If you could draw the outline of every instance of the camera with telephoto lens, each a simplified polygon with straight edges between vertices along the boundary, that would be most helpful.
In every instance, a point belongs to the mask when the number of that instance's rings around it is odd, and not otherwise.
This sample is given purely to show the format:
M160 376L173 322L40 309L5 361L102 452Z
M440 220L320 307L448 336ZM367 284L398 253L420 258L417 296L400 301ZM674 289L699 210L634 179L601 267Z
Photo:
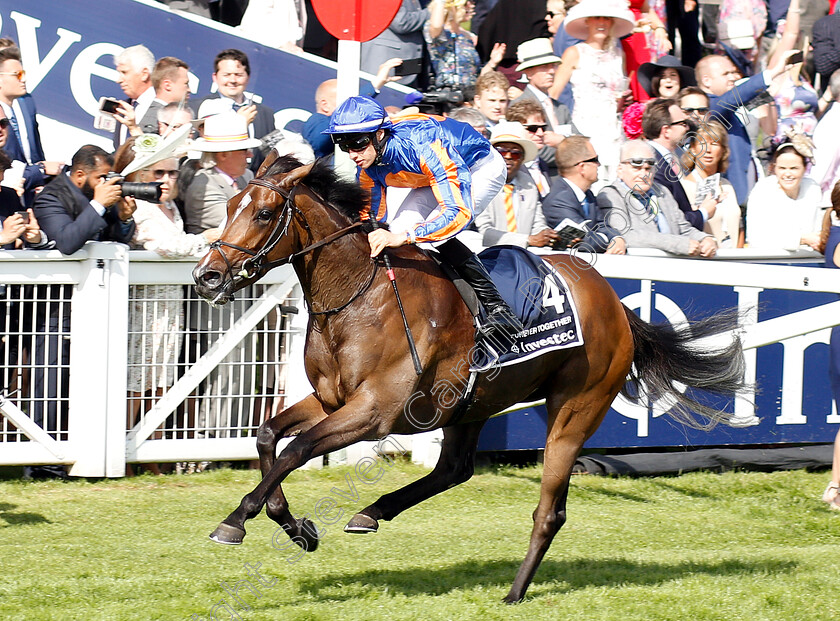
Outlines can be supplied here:
M139 200L156 203L160 202L163 191L161 182L149 182L145 183L124 181L121 175L115 172L109 172L105 180L115 179L119 179L115 184L121 186L122 196L129 196Z
M422 93L422 98L415 103L422 113L430 112L441 115L450 111L450 110L463 104L465 100L463 92L460 90L446 88L439 89Z

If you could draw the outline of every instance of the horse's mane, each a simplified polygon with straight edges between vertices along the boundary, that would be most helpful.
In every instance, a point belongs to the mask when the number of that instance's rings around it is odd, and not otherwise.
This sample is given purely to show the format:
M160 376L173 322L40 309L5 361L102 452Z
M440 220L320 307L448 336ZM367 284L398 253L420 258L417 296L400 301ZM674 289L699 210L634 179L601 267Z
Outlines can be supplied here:
M335 209L355 222L360 219L360 212L370 203L369 193L361 188L355 181L349 181L340 177L328 163L328 158L319 158L314 164L310 172L301 182L311 189ZM303 165L298 159L290 155L285 155L277 158L264 173L263 177L279 174L285 174Z

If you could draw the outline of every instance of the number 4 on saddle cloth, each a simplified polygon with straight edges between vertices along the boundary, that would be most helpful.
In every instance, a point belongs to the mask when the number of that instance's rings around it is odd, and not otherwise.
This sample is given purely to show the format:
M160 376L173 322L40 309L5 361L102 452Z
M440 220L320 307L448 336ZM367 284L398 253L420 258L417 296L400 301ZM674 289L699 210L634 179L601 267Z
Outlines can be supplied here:
M495 338L480 338L472 353L470 363L470 370L480 372L496 366L506 366L525 361L555 350L580 346L584 343L579 321L578 313L563 276L551 266L536 255L516 246L501 245L490 247L477 255L488 271L501 296L525 326L524 330L511 337L496 334ZM485 319L482 311L477 319L479 323Z

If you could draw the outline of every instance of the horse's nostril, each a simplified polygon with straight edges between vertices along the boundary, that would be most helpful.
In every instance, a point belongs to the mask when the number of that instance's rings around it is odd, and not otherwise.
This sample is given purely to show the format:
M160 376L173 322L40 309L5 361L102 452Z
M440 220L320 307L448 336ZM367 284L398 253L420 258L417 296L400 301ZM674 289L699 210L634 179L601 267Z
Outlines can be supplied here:
M216 271L208 270L200 274L200 278L203 284L210 286L217 284L221 279L221 273Z

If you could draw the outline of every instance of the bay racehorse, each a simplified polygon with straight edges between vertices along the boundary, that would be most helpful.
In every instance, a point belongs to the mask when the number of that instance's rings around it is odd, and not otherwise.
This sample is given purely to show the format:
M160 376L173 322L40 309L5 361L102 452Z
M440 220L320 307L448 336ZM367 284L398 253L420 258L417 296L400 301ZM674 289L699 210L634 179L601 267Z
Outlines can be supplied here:
M263 479L210 536L219 543L242 543L246 523L263 509L306 551L318 547L317 530L309 520L293 518L280 483L308 460L359 442L443 427L440 461L427 476L379 499L355 515L344 529L350 532L372 532L407 509L472 477L479 433L488 418L516 403L545 399L548 416L542 482L528 550L505 601L521 601L554 536L566 520L566 501L573 464L586 439L594 433L620 390L631 399L666 396L673 402L672 417L697 427L727 421L730 415L697 403L683 386L729 394L742 388L743 360L737 340L717 350L699 349L695 341L732 326L716 317L674 328L645 323L622 304L608 283L582 260L563 254L545 259L565 275L578 310L585 345L553 352L479 375L469 408L456 412L452 399L438 399L440 382L463 386L467 382L469 353L475 344L473 318L454 286L425 251L411 245L388 251L423 371L418 376L409 353L405 330L386 269L371 257L367 237L371 224L359 215L367 198L357 184L342 180L323 162L303 166L293 157L271 154L254 180L228 202L226 228L194 270L197 292L212 303L225 304L236 290L257 280L272 267L291 262L302 288L310 314L306 337L305 370L315 392L260 426L257 442ZM278 439L291 436L293 440L276 456Z

